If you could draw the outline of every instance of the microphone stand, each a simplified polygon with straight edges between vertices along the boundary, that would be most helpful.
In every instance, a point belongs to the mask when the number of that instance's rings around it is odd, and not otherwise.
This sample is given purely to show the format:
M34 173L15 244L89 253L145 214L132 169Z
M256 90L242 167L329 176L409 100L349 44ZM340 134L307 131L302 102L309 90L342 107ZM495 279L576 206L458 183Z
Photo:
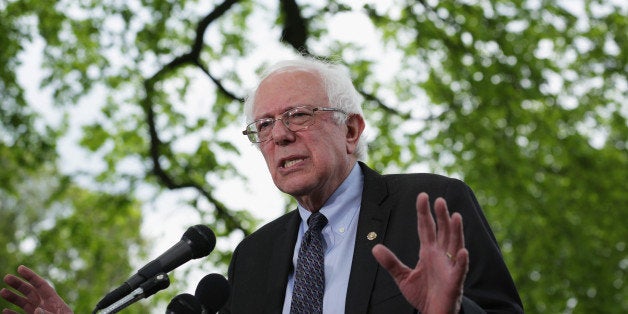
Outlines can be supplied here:
M165 273L160 273L143 283L136 289L126 296L117 301L101 311L102 314L107 314L116 313L122 310L132 304L143 298L147 298L151 296L159 291L164 289L168 287L170 283L168 275Z

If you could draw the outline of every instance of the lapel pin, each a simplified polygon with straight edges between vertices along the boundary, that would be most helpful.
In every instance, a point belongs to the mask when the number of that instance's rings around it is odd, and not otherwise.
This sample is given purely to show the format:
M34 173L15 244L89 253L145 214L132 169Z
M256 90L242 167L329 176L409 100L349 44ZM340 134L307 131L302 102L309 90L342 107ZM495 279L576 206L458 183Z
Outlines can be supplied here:
M370 242L371 241L377 238L377 233L376 233L372 231L367 234L367 238Z

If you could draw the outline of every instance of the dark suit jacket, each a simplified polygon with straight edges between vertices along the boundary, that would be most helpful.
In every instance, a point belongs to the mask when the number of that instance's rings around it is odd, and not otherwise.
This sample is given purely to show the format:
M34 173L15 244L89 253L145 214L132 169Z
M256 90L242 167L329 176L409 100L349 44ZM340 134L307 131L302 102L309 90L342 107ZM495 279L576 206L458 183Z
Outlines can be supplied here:
M364 185L353 259L346 300L345 313L412 313L416 312L404 298L392 278L385 269L381 268L372 255L371 250L376 243L382 243L392 250L407 266L414 267L418 259L419 245L415 202L419 192L429 193L431 203L438 197L444 197L451 212L457 211L462 215L466 247L469 252L469 271L465 280L462 310L466 313L479 313L488 312L514 313L523 312L520 299L500 252L494 236L471 189L459 180L431 174L410 174L380 175L360 162L364 175ZM301 216L295 210L267 224L243 240L234 251L228 275L232 290L230 298L222 313L281 313L288 276L292 269L292 258ZM369 232L375 232L378 236L372 240L366 239Z

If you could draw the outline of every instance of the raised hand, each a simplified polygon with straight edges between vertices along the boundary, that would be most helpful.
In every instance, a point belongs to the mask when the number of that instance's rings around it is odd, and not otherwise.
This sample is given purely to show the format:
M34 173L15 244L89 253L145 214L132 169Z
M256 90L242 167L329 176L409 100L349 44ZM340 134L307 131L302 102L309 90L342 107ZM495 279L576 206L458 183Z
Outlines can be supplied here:
M420 243L419 260L414 269L410 268L402 263L388 248L380 244L376 245L372 251L375 258L393 277L405 298L417 309L423 314L458 313L461 306L464 280L468 270L468 252L464 246L464 236L461 216L457 213L449 216L445 200L441 198L436 199L435 204L436 224L430 212L429 198L426 193L419 193L416 204L418 224L418 232Z
M21 308L28 314L71 314L73 312L47 281L36 273L25 266L22 265L17 268L18 273L21 277L9 274L4 277L4 282L11 287L23 295L20 295L11 290L4 288L0 291L0 296L10 302ZM8 309L4 309L2 314L17 314L17 312Z

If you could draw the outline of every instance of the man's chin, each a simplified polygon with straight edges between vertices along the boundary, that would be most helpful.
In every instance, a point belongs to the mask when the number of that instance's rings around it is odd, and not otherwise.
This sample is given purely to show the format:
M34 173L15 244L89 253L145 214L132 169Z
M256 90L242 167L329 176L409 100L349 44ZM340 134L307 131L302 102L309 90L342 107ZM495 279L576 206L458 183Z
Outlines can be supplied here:
M303 189L292 187L279 187L279 190L284 193L288 194L294 197L298 197L304 195L305 193Z
M281 191L294 197L298 197L306 194L309 190L307 186L303 184L303 180L297 180L291 179L293 180L284 181L279 183L275 182L275 184L278 188Z

